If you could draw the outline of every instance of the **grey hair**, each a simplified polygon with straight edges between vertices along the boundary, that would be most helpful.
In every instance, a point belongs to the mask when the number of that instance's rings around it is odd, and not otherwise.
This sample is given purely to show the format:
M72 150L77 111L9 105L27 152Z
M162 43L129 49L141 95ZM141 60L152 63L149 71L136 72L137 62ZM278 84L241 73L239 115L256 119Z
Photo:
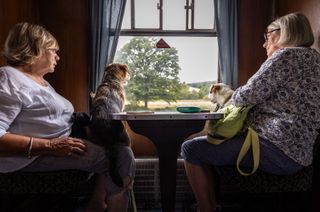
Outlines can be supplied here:
M291 13L289 14L281 17L272 22L268 27L268 30L271 30L280 29L280 37L276 44L280 46L305 46L309 47L313 44L314 40L314 37L312 29L309 21L307 17L304 15L300 13Z

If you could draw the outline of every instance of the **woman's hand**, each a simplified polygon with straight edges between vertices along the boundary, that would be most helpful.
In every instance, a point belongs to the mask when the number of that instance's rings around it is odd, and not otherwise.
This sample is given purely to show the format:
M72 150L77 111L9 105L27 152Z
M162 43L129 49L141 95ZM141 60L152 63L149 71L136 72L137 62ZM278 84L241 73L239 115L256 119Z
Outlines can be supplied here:
M49 141L50 145L50 150L49 154L57 156L80 156L86 153L87 149L87 147L85 143L80 139L71 137L63 137L59 138L52 139Z

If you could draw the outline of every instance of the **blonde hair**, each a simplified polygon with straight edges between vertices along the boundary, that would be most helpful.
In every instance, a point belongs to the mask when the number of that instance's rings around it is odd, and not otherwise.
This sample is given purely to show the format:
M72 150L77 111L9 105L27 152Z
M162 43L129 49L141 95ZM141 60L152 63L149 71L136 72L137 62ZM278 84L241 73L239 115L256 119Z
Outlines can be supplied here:
M314 40L314 36L309 21L306 16L300 13L291 13L289 14L281 17L272 22L268 27L268 30L271 30L280 29L280 37L276 44L282 46L305 46L309 47L313 44Z
M19 23L14 26L10 31L6 39L2 53L6 60L9 65L18 66L30 65L37 59L43 55L45 51L49 49L53 49L58 50L59 46L57 40L43 27L39 25L32 24L24 22L25 23Z

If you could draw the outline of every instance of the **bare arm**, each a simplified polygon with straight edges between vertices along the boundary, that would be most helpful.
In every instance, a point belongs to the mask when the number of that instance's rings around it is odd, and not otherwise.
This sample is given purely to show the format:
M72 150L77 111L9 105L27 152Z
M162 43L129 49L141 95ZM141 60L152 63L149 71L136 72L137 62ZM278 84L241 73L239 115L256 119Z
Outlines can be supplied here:
M0 138L0 156L28 156L28 152L30 152L30 156L43 155L68 156L72 155L76 156L84 154L87 150L86 144L80 139L70 137L66 137L51 139L35 138L34 137L30 148L30 137L8 133L7 133ZM31 151L28 150L31 148Z

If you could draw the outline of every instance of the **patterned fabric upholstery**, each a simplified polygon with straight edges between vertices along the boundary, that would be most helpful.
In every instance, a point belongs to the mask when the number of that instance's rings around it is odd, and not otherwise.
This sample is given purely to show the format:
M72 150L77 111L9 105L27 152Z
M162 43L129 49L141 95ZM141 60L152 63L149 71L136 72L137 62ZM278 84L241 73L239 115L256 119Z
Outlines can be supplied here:
M0 193L5 194L62 194L72 192L79 189L80 186L88 182L91 176L90 173L82 171L74 170L67 170L65 171L43 172L34 173L26 172L21 172L5 173L7 174L0 173Z
M313 167L312 165L305 168L299 172L293 175L282 176L269 174L259 171L254 174L250 176L243 176L239 174L236 168L232 167L218 167L217 169L218 173L221 177L219 182L221 187L225 186L239 191L243 191L252 193L283 192L294 192L305 191L311 188L312 185Z

